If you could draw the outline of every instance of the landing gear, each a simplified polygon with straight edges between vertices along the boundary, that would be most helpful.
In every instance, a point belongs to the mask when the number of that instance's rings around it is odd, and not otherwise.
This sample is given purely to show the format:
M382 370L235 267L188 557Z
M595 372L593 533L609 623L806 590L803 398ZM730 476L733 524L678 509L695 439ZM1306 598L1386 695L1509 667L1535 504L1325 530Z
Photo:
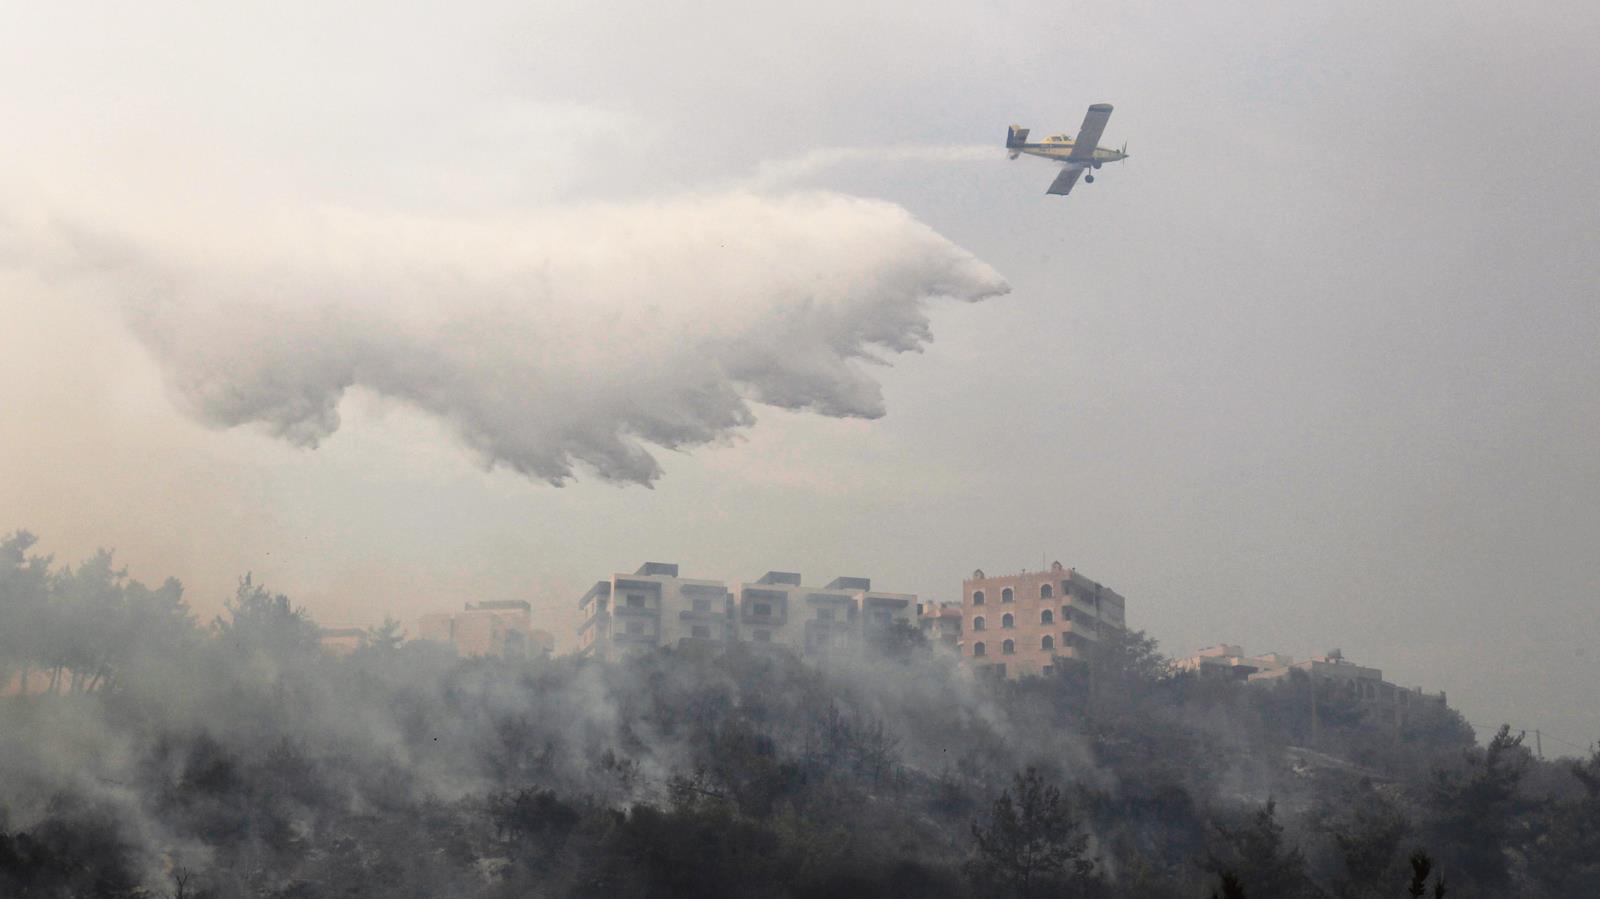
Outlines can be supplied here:
M1095 180L1095 176L1091 174L1086 174L1085 179L1086 183L1093 183Z
M1097 170L1101 168L1102 163L1098 161L1091 162L1092 168Z

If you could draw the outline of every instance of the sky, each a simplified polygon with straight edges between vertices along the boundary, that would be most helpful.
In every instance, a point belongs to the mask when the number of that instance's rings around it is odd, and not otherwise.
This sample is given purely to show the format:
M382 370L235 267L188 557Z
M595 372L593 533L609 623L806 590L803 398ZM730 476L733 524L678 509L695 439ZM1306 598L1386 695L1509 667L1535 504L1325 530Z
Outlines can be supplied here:
M484 599L525 598L567 647L587 585L647 560L680 562L685 575L740 581L779 568L955 601L962 577L1063 562L1125 594L1130 622L1179 655L1222 641L1304 657L1333 648L1403 684L1444 691L1472 723L1542 730L1546 752L1578 751L1600 728L1600 229L1598 8L1588 3L1273 4L629 3L45 4L0 1L0 106L6 125L0 191L0 529L28 528L63 562L109 546L137 579L181 578L196 610L209 617L247 570L330 624L375 624ZM1005 125L1072 134L1092 102L1116 105L1102 142L1132 154L1065 199L1045 195L1053 164L1004 158Z

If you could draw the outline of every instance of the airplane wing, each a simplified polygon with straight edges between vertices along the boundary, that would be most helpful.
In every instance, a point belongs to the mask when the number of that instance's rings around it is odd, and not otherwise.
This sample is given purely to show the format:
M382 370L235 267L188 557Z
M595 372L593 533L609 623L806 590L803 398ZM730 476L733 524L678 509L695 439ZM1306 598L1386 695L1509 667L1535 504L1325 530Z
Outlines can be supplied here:
M1047 194L1061 195L1065 196L1070 193L1083 170L1081 166L1069 165L1063 168L1047 190Z
M1091 160L1106 126L1113 109L1111 104L1095 104L1090 106L1079 132L1074 142L1073 149L1068 158L1075 160Z

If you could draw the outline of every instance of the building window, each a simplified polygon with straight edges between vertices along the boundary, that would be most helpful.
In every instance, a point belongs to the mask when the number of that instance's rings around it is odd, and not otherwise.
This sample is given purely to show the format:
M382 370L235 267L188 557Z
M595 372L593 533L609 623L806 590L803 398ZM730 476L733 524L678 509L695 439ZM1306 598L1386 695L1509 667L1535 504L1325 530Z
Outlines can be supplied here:
M692 628L692 636L697 639L709 639L711 636L711 630L709 626L697 625Z
M764 603L755 603L752 607L753 613L758 616L771 616L771 608L770 604Z
M1072 594L1070 583L1064 581L1061 585L1061 596L1065 598L1070 598Z
M1012 588L1003 588L1001 599L1003 603L1009 603L1014 601L1014 593Z
M835 609L830 608L819 608L817 612L817 621L831 622L835 620Z
M973 592L972 599L973 605L983 605L985 602L985 595L983 591L979 590Z
M770 631L757 629L752 632L752 639L756 642L767 643L771 643L771 635Z
M1047 651L1054 651L1054 638L1050 635L1044 635L1041 640L1041 649Z
M1051 609L1042 609L1040 615L1040 623L1044 625L1049 625L1053 624L1054 615Z
M646 604L646 599L643 595L635 594L628 594L626 598L626 603L629 608L644 608Z
M1003 642L1002 647L1003 653L1009 655L1015 653L1015 644L1013 640L1008 639Z
M710 612L710 600L706 599L695 599L691 602L694 612Z
M1054 671L1054 667L1050 665L1046 665L1042 667L1042 673L1046 676L1050 676Z
M1053 594L1052 586L1047 583L1040 586L1040 598L1045 599L1052 598Z
M986 645L982 642L978 642L973 645L973 655L976 657L981 657L986 655Z
M984 616L978 616L973 619L972 627L974 631L984 631L986 622Z
M1012 614L1007 613L1003 615L1002 622L1002 628L1014 628L1014 618Z
M626 626L626 633L630 635L642 635L644 632L644 626L642 622L634 621L629 621Z

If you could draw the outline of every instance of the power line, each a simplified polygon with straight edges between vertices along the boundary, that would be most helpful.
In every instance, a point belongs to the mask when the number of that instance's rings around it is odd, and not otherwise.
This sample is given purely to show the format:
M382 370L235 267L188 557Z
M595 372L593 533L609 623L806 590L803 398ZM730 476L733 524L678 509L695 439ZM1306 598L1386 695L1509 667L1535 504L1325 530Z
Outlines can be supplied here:
M1558 743L1582 752L1593 752L1594 744L1586 746L1559 737L1546 730L1540 729L1514 728L1523 733L1538 733L1544 738L1550 739ZM1478 730L1498 731L1501 726L1511 727L1509 722L1499 725L1484 725L1471 722L1465 722L1471 727Z

